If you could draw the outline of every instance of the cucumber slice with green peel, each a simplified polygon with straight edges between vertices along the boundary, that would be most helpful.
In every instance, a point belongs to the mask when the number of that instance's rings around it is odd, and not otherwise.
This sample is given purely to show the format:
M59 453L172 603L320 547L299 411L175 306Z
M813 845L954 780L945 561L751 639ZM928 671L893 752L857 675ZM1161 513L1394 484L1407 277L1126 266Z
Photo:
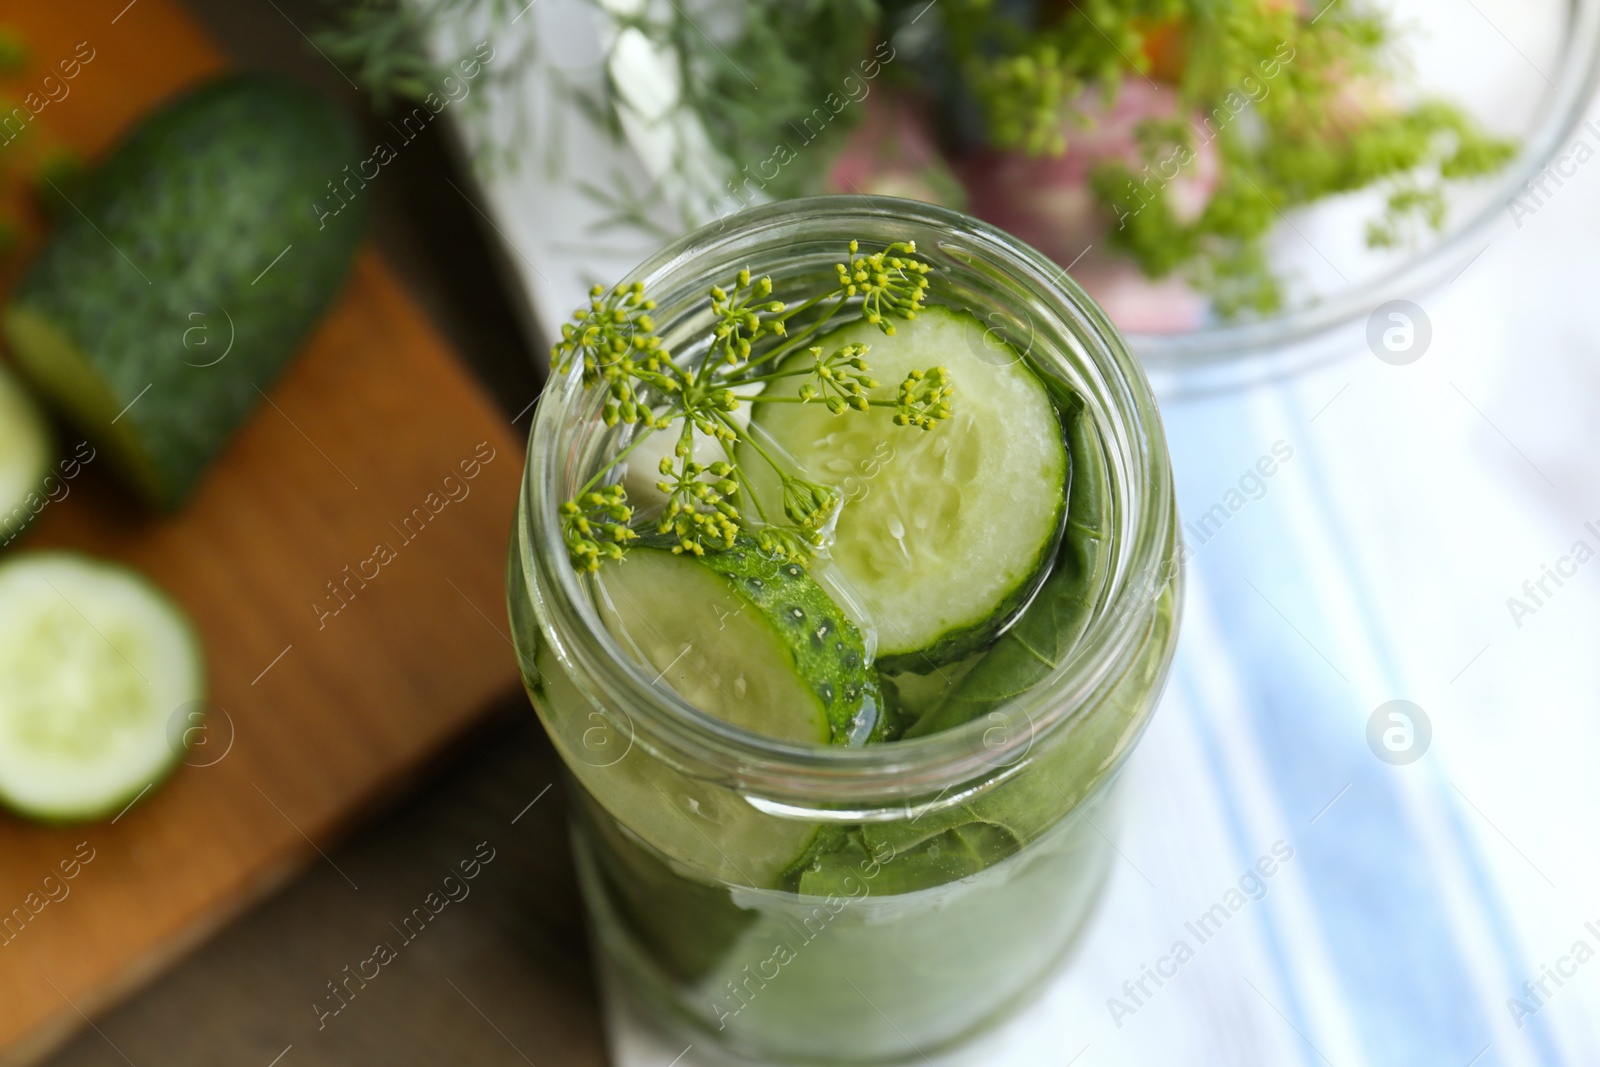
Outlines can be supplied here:
M10 544L23 530L42 506L43 484L52 458L53 440L48 423L37 405L8 371L0 366L0 548Z
M1092 416L1080 398L1065 390L1059 399L1072 458L1073 475L1070 488L1067 525L1053 569L1021 618L963 674L947 670L950 684L935 707L927 711L904 735L909 738L952 729L996 710L1039 683L1068 658L1091 625L1111 568L1115 533L1109 467L1105 449Z
M632 655L693 706L734 725L774 739L821 744L863 744L881 732L884 723L878 691L859 632L802 566L768 557L746 537L730 550L696 557L646 543L631 546L624 560L601 567L596 579L602 613L609 629Z
M952 416L928 431L894 425L890 408L835 416L821 403L755 402L752 431L769 453L776 444L804 478L838 487L844 497L828 559L815 566L820 582L841 589L843 601L859 605L859 624L876 632L880 668L925 672L985 646L1014 619L1044 578L1061 535L1069 464L1061 426L1047 390L1022 359L972 315L934 306L897 325L892 337L865 322L842 328L817 342L827 352L852 343L868 345L869 373L879 384L871 399L892 400L909 371L941 366L949 372L955 391ZM780 477L752 444L743 443L738 457L753 490L741 509L781 522ZM798 396L806 375L772 381L766 397ZM811 357L801 352L777 370L808 367Z
M817 832L816 823L774 816L756 808L737 789L681 773L637 743L633 724L626 714L604 716L573 681L550 643L540 643L528 675L529 691L568 767L590 800L630 835L654 852L656 858L684 875L713 884L720 882L763 888L778 888L781 877L809 847Z
M565 765L596 809L596 819L613 819L620 830L671 870L711 885L722 883L776 889L781 876L808 848L818 829L815 822L773 815L754 806L736 787L681 772L638 741L635 724L625 707L600 707L592 693L580 688L559 647L542 637L533 597L526 582L525 554L531 541L526 509L519 508L508 578L510 622L517 637L520 666L529 695Z
M167 595L130 570L70 553L46 552L20 555L0 565L0 801L23 814L49 821L85 821L113 814L171 772L184 750L169 737L169 722L175 711L205 697L205 671L201 646L189 618Z

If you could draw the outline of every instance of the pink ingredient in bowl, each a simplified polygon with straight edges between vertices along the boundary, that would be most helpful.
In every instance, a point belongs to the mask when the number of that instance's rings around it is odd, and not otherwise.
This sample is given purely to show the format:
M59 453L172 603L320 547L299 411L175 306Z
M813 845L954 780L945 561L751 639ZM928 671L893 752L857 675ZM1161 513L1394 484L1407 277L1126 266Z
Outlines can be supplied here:
M1130 261L1107 250L1106 238L1115 221L1099 204L1088 184L1091 171L1104 162L1122 162L1138 173L1145 165L1136 140L1138 124L1150 119L1169 120L1182 112L1175 90L1130 77L1109 109L1098 89L1085 94L1076 111L1090 120L1086 127L1073 123L1064 156L1033 158L1017 152L980 151L961 158L952 169L938 148L931 111L920 99L885 93L868 99L864 119L853 131L827 172L829 192L897 196L966 210L1021 238L1066 267L1122 330L1170 334L1202 325L1209 302L1176 277L1151 281ZM1165 189L1167 203L1181 221L1199 217L1217 184L1219 165L1213 144L1198 145L1188 166L1167 165L1168 176L1157 175L1164 159L1151 167L1149 189Z
M881 93L868 99L864 120L850 132L849 138L829 169L826 185L830 192L903 197L957 209L965 208L965 193L936 145L929 109L923 102L906 96Z
M1177 91L1134 77L1123 81L1114 103L1108 108L1099 89L1086 92L1073 112L1087 119L1087 126L1075 120L1069 128L1067 153L1058 157L1031 157L1019 152L980 151L957 161L957 172L968 189L969 211L1030 243L1061 264L1074 264L1073 275L1105 308L1120 328L1135 332L1170 332L1200 325L1208 303L1179 279L1145 279L1131 262L1104 253L1107 236L1117 221L1098 201L1089 185L1090 174L1101 164L1119 162L1141 177L1148 172L1148 189L1164 191L1166 203L1180 221L1194 221L1204 209L1216 187L1220 169L1215 146L1202 132L1204 125L1192 116L1197 144L1185 167L1179 154L1157 160L1146 173L1136 134L1141 122L1183 117Z

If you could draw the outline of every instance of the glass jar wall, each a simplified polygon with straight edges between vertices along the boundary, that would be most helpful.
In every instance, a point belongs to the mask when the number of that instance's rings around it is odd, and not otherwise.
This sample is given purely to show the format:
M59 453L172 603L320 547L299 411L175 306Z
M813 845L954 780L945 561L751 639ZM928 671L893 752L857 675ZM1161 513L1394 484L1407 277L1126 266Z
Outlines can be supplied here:
M1086 628L1034 671L1030 684L967 724L914 739L857 747L794 744L750 734L685 703L623 652L601 621L587 580L570 565L556 511L626 439L600 419L600 390L585 391L576 371L552 379L535 419L509 570L509 600L515 640L530 697L572 776L580 879L604 965L656 1023L735 1061L857 1065L915 1060L976 1033L1024 1003L1063 957L1086 922L1108 866L1105 817L1122 764L1149 719L1172 658L1181 588L1169 462L1146 380L1107 320L1057 267L1002 233L961 215L906 201L850 197L788 202L732 216L669 247L631 275L656 301L656 332L681 360L704 352L711 323L706 291L746 267L784 287L833 276L851 238L870 248L910 240L934 269L930 302L974 313L987 327L984 358L1025 361L1058 401L1073 455L1067 516L1090 493L1106 525L1104 573Z

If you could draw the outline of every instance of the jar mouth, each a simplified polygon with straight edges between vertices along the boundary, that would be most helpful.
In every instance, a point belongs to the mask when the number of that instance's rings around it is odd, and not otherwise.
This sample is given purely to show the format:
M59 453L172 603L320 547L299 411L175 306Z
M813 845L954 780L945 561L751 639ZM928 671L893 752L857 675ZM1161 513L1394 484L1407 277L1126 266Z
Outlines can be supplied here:
M705 291L746 267L754 274L777 273L779 264L825 244L841 262L852 237L868 247L915 239L919 255L934 265L929 303L944 303L945 280L964 274L975 288L1004 291L1004 329L1027 330L1033 368L1069 383L1085 401L1105 444L1115 530L1109 578L1091 622L1069 658L1026 693L982 719L924 737L856 748L785 742L750 732L714 717L653 682L646 668L627 655L601 620L585 582L569 563L557 511L593 470L608 431L599 420L604 390L585 390L577 366L564 375L552 371L531 426L516 550L542 634L577 687L600 708L627 717L626 735L685 772L733 784L760 807L853 810L859 815L874 807L962 789L967 783L996 781L1025 764L1033 744L1047 733L1065 728L1120 678L1138 652L1155 612L1156 601L1178 574L1171 470L1156 405L1143 371L1103 312L1058 265L1012 236L966 215L918 202L878 196L829 196L779 202L728 216L666 246L619 284L641 283L657 303L655 317L669 350L688 349L687 339L710 325Z

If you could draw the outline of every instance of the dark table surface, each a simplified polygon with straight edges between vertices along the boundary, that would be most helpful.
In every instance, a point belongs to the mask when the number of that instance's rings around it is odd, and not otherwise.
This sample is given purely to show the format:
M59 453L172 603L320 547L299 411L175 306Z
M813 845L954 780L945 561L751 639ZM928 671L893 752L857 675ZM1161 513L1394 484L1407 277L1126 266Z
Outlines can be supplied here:
M446 754L408 796L357 829L316 865L117 1008L103 1014L48 1062L53 1066L233 1064L292 1067L314 1064L531 1064L581 1067L605 1062L597 998L569 851L558 761L521 694L510 694L474 736ZM481 219L449 184L467 185L442 128L435 125L384 175L373 232L381 248L511 419L536 395L531 324L521 311ZM241 65L278 69L318 84L376 123L364 94L356 92L305 40L327 11L319 0L188 0L192 10ZM347 976L380 942L399 943L398 926L459 864L492 851L492 861L370 983Z

